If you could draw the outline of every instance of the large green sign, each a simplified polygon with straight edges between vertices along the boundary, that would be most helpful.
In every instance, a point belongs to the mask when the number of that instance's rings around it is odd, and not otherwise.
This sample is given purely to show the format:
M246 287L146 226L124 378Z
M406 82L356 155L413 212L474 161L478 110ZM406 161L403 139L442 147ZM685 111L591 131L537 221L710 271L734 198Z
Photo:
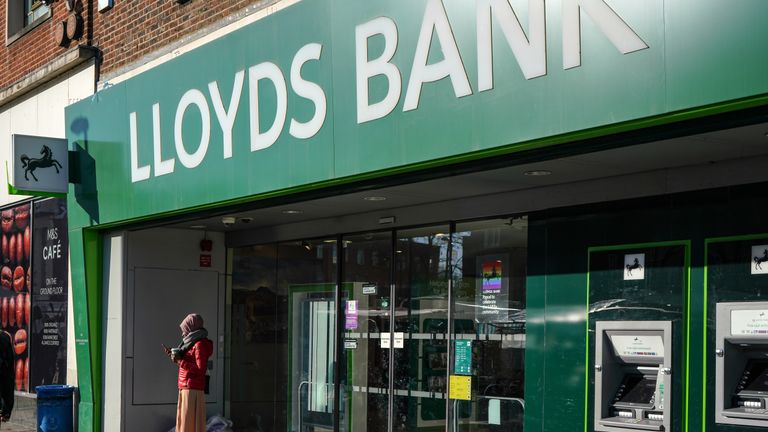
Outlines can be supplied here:
M101 92L67 109L68 138L87 152L95 167L94 190L98 190L99 214L94 222L111 222L207 204L494 148L509 148L543 138L768 93L768 28L762 20L768 15L768 2L747 0L735 8L723 1L535 0L524 1L490 0L304 0Z

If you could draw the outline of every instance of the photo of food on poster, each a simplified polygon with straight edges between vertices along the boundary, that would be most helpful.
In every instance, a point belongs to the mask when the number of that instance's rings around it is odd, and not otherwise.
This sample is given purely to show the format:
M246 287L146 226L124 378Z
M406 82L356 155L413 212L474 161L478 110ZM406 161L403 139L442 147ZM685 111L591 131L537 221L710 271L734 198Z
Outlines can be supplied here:
M31 354L29 380L31 390L40 385L66 384L68 271L68 242L66 201L58 197L34 202L34 222L32 238L32 303L30 329L30 342Z
M29 392L29 327L31 315L31 282L30 265L31 251L30 202L21 204L2 208L0 212L0 247L0 325L11 337L16 358L14 367L15 375L15 391Z

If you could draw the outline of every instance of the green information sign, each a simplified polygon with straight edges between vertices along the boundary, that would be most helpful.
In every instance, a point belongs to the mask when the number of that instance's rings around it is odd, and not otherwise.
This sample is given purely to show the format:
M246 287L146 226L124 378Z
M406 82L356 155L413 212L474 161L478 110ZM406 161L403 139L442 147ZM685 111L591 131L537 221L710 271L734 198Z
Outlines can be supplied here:
M455 347L454 373L461 375L471 375L472 371L472 340L455 340Z

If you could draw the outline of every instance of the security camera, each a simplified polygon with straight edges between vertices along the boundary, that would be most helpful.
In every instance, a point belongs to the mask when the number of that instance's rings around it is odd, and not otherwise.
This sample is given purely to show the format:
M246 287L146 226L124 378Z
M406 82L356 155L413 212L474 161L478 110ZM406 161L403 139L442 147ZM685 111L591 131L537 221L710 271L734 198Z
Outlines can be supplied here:
M224 216L226 217L222 217L221 222L227 227L229 227L235 224L236 222L236 218L232 216Z

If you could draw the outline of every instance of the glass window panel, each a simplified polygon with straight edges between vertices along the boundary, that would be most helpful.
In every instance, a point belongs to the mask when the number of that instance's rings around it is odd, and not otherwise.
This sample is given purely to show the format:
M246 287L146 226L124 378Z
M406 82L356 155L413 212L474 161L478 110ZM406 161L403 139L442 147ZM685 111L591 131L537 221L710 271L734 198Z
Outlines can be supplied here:
M274 430L277 423L285 424L285 418L276 418L276 400L285 400L285 396L279 386L277 378L287 360L284 346L280 347L280 341L284 341L287 318L286 296L278 291L276 284L277 245L260 245L233 249L231 309L231 330L229 334L230 354L227 368L231 418L240 428Z
M382 346L382 337L389 337L390 324L392 232L383 232L344 237L343 287L345 300L344 360L342 384L342 418L340 431L387 432L389 412L389 375L390 350Z
M395 254L395 294L393 302L395 317L393 348L393 401L392 414L393 431L432 430L445 430L446 418L447 345L448 325L448 291L449 225L399 231L396 233Z
M290 425L282 425L276 430L299 430L305 432L332 431L334 427L334 381L336 346L336 282L337 267L336 240L325 239L282 243L278 245L277 284L279 291L287 296L288 318L286 339L279 340L279 346L284 348L284 366L277 379L281 389L288 389L281 397L281 404L282 418L288 418Z
M29 25L37 19L45 15L49 10L49 6L47 6L40 0L25 0L25 17L24 26Z
M524 408L523 392L526 309L527 217L509 219L495 219L458 224L452 236L453 275L452 312L453 336L451 374L471 377L471 400L451 400L451 431L522 431Z
M336 240L316 240L238 248L233 250L232 291L229 374L231 415L240 430L274 430L333 431L335 350L336 346Z

